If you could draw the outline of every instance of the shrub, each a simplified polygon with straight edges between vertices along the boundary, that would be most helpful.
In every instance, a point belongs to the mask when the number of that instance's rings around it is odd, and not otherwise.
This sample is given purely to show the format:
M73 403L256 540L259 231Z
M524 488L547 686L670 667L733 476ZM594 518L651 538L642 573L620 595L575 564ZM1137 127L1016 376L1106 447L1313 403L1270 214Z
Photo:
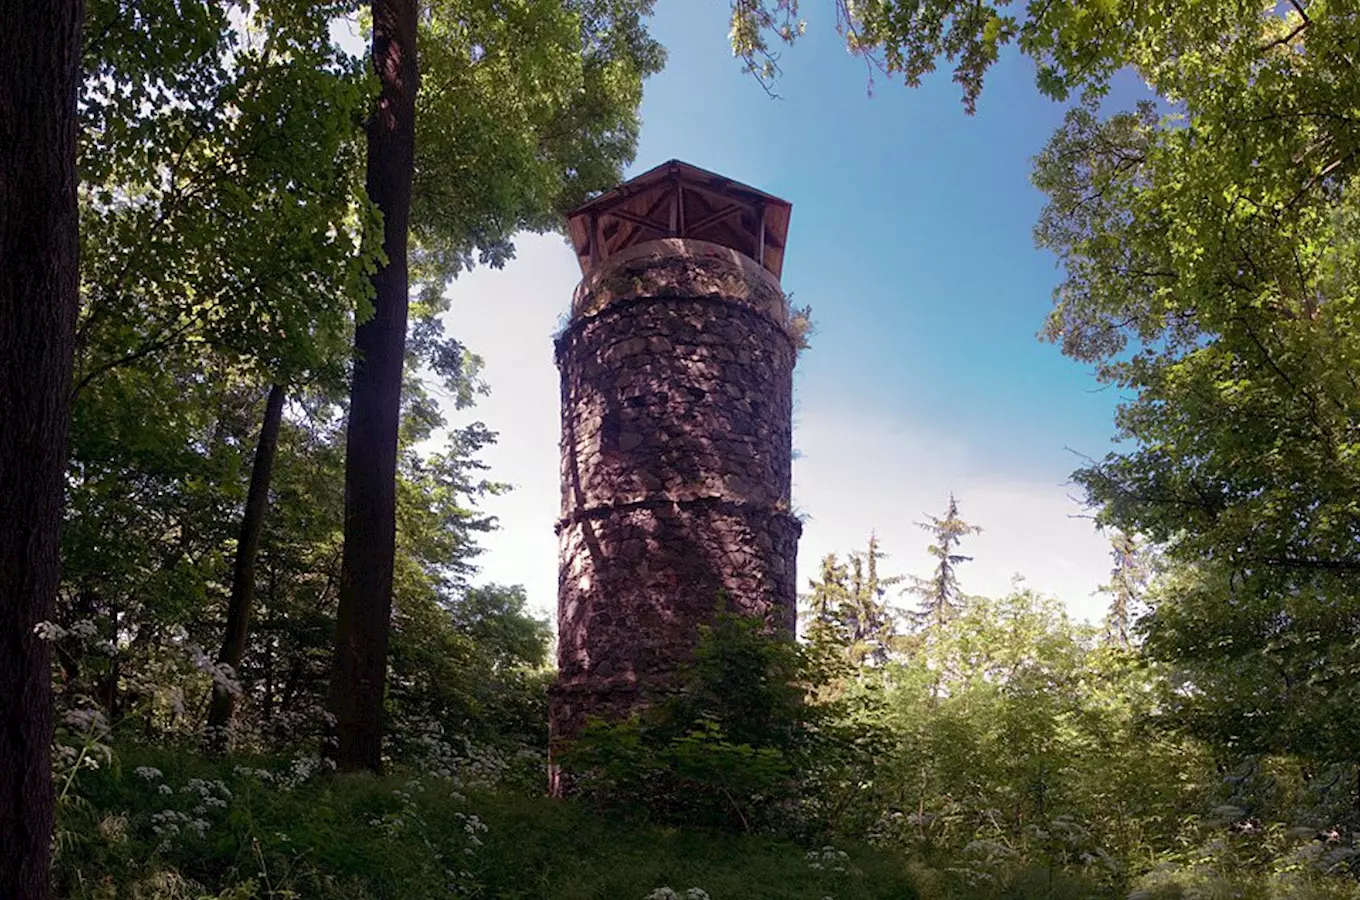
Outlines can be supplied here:
M592 718L581 736L561 751L561 762L578 792L600 805L643 812L662 821L756 831L803 833L826 830L828 810L844 808L841 801L830 802L819 791L862 781L855 771L868 768L874 742L868 725L851 725L835 703L814 701L815 690L827 679L822 657L790 640L765 633L759 620L725 611L721 605L711 624L702 627L691 663L676 675L674 690L621 723Z

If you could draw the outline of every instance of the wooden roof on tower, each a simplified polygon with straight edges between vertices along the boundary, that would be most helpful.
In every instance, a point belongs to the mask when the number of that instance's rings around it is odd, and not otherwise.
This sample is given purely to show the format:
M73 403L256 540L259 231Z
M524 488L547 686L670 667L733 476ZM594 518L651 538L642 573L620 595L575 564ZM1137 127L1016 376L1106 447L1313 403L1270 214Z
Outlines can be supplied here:
M670 160L596 197L567 215L568 228L583 274L627 247L647 241L670 237L691 238L720 244L750 256L778 279L781 275L792 204L787 201L679 160Z

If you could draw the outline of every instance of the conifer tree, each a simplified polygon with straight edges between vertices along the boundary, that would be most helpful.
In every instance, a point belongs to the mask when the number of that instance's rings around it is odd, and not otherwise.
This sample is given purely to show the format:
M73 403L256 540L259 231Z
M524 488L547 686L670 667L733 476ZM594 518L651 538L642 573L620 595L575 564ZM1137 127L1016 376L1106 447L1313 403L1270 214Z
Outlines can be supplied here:
M878 565L885 556L880 549L876 535L871 534L866 550L850 552L847 563L842 564L834 553L823 558L819 577L809 581L810 593L805 596L808 640L815 645L833 649L857 669L868 664L880 665L888 661L896 626L886 600L887 590L902 581L902 576L881 577Z
M932 534L933 542L928 548L929 554L936 559L935 572L928 578L913 577L907 591L921 599L920 607L910 615L917 627L925 629L939 628L955 616L962 608L964 597L959 587L956 570L959 565L973 558L957 553L961 538L983 531L980 527L969 524L959 516L957 499L951 493L944 517L927 516L928 521L915 524Z
M879 562L886 557L880 549L876 535L871 533L866 551L852 553L850 559L851 580L847 606L844 613L850 636L850 658L857 666L869 663L880 665L888 661L896 626L886 600L887 589L902 582L903 576L879 576Z
M848 590L846 583L848 575L847 567L839 562L837 554L831 553L823 557L819 577L809 580L810 593L804 595L805 612L804 617L806 624L805 635L813 645L823 647L845 647L847 640L840 615L847 602Z

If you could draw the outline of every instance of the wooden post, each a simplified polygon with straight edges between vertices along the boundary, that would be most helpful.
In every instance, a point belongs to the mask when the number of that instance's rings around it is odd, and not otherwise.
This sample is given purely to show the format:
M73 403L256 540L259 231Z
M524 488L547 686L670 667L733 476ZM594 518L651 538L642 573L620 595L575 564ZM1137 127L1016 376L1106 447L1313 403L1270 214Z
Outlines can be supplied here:
M601 255L600 240L600 231L598 225L598 216L596 212L592 210L589 216L589 234L588 238L589 254L589 260L592 270L600 260Z
M765 235L766 227L766 205L762 202L759 207L759 219L758 234L756 252L756 260L760 265L764 266L765 247L766 243Z
M681 198L681 188L678 179L672 179L670 186L671 188L672 202L670 210L669 223L669 233L671 237L679 237L679 221Z

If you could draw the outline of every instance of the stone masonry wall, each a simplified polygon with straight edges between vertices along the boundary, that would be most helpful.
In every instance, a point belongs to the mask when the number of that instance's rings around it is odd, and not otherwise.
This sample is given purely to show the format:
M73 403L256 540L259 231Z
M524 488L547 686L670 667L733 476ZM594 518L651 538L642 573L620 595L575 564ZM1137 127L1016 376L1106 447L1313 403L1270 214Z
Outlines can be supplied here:
M784 299L769 275L737 252L696 241L661 240L585 282L575 301L573 320L556 344L562 391L562 506L559 524L559 676L552 695L552 734L576 734L589 713L624 714L644 701L691 652L700 625L713 615L720 589L728 595L730 608L765 620L774 629L792 635L795 622L795 558L800 525L790 514L792 371L796 352Z

